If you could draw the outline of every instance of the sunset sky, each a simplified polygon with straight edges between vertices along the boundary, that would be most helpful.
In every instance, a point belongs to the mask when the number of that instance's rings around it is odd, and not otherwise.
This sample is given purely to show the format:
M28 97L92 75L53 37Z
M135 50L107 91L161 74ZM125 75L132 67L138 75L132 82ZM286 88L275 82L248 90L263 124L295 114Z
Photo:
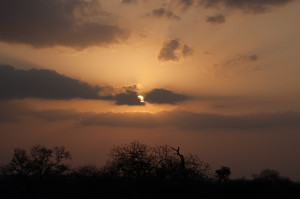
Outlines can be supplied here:
M74 166L89 164L103 165L108 157L109 150L115 145L125 144L135 140L151 145L161 145L180 146L183 153L192 153L197 155L216 169L223 165L231 167L233 177L248 177L266 168L278 170L282 175L300 181L300 11L300 1L296 0L29 0L0 0L0 165L9 162L15 147L28 149L35 144L42 144L48 147L63 145L71 152Z

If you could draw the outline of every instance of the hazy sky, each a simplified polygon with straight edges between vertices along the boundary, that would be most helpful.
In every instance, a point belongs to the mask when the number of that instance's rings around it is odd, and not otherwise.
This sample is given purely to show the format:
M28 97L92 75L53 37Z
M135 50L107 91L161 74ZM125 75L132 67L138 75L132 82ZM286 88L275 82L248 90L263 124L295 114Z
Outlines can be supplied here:
M15 147L28 148L36 144L43 144L47 146L64 145L72 152L74 165L91 164L102 165L105 161L110 148L114 145L127 143L136 139L149 145L164 144L181 147L184 153L195 153L216 168L223 165L231 167L233 177L248 177L266 168L279 170L281 174L300 181L300 86L300 13L300 2L296 0L50 0L0 0L0 164L8 163Z

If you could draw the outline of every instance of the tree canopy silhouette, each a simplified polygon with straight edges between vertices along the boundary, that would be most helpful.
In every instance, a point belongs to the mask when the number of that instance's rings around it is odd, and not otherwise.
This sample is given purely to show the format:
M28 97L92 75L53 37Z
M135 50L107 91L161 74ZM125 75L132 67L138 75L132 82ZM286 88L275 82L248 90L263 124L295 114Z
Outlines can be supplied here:
M57 174L60 175L66 173L70 168L64 161L72 158L69 152L64 149L66 148L62 146L49 149L41 145L34 145L28 154L25 149L16 148L14 151L13 157L9 164L6 166L5 170L7 173L26 176L34 176L39 178L43 178L44 176Z
M18 148L14 150L12 160L5 166L0 169L0 190L2 198L95 198L100 196L104 198L192 198L243 198L247 199L258 198L294 198L300 197L300 183L294 183L287 178L281 177L277 171L268 169L262 170L260 174L253 175L254 180L240 179L233 179L229 181L231 171L229 167L224 166L219 169L215 170L214 179L211 171L211 167L197 156L192 154L185 154L180 147L172 147L167 145L157 146L150 146L136 141L127 144L115 146L111 149L109 159L105 166L99 168L94 165L89 165L81 166L73 169L65 162L72 157L69 152L62 147L47 148L41 145L37 145L33 147L28 151ZM217 180L223 183L216 183Z
M260 174L255 174L251 175L253 176L255 181L263 182L264 183L273 184L285 182L289 182L290 181L289 178L280 176L279 172L275 170L269 169L265 169L261 171Z
M231 172L230 168L225 166L222 166L221 168L215 171L216 174L220 183L225 182L227 182L229 179Z
M118 146L113 147L110 154L110 158L105 167L105 171L111 175L131 177L148 176L172 177L176 176L185 177L189 176L194 177L208 178L211 174L211 170L209 164L202 162L199 157L190 154L185 157L179 152L179 147L176 149L167 145L159 146L152 147L141 143L137 141L134 141L129 144Z

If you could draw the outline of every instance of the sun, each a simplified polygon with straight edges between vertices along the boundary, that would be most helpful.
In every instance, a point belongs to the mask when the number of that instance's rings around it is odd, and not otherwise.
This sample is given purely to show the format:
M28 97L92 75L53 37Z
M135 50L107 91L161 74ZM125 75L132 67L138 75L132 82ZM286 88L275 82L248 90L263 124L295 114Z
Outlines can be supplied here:
M138 96L138 97L141 103L145 102L144 101L144 97L141 95Z

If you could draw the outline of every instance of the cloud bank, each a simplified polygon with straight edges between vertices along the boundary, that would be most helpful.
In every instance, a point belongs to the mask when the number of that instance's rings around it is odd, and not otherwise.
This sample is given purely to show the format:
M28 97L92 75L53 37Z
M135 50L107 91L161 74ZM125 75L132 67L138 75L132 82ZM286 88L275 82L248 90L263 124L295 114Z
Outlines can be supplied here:
M277 6L283 6L294 1L295 0L199 0L199 5L207 8L214 7L216 8L220 6L224 6L231 9L237 9L241 10L245 12L256 14L265 12L270 11L272 7Z
M196 113L185 111L176 110L172 111L166 111L155 114L147 113L105 113L99 114L87 113L78 115L74 113L59 111L54 111L38 112L36 116L49 120L50 119L55 120L57 114L59 119L63 118L69 120L76 120L84 125L95 125L119 127L133 127L144 128L167 127L173 127L182 129L199 130L209 129L236 130L250 130L279 127L300 127L300 113L296 112L270 113L266 113L243 115L237 116L200 113Z
M145 101L155 104L174 104L176 103L185 101L189 99L189 97L185 95L175 93L169 90L163 89L153 89L153 90L145 94Z
M123 1L120 3L125 4L137 3L137 0L121 0Z
M145 105L145 103L140 101L140 100L136 91L134 91L127 89L125 93L122 93L118 94L114 97L117 105L122 105L137 106L141 106Z
M173 127L181 129L198 130L212 129L221 130L246 130L267 129L283 127L291 127L300 128L300 112L287 112L265 113L261 113L241 115L224 115L205 113L199 113L181 110L163 111L157 113L137 112L111 113L113 112L104 113L78 112L74 110L45 110L39 111L31 109L23 104L4 101L0 101L0 107L2 111L0 113L0 123L17 122L23 118L29 116L33 116L39 119L53 122L66 120L73 121L82 125L108 126L115 127L151 128L164 127Z
M108 23L105 19L99 20L98 17L107 18L109 15L103 11L99 10L101 7L98 0L89 1L81 0L25 0L0 0L0 41L11 43L21 43L30 45L37 48L59 46L65 46L77 49L81 49L92 46L106 46L127 39L129 35L128 31L125 30L116 25ZM96 18L96 20L92 20L92 18Z
M93 86L89 84L66 76L58 73L52 70L40 69L22 70L18 70L11 66L5 65L0 65L0 100L32 98L67 100L77 98L85 99L106 100L114 101L116 105L142 106L146 104L139 100L136 86L124 87L125 91L114 95L99 95L106 87ZM178 102L182 102L188 99L188 97L165 89L154 89L146 94L145 101L156 104L174 104Z
M67 77L56 72L52 70L41 69L41 70L34 69L28 70L17 70L10 66L4 65L0 65L0 99L9 99L18 98L20 99L24 98L33 97L45 99L71 99L75 98L90 99L113 99L109 96L102 97L97 94L103 89L97 86L93 86L81 81Z

